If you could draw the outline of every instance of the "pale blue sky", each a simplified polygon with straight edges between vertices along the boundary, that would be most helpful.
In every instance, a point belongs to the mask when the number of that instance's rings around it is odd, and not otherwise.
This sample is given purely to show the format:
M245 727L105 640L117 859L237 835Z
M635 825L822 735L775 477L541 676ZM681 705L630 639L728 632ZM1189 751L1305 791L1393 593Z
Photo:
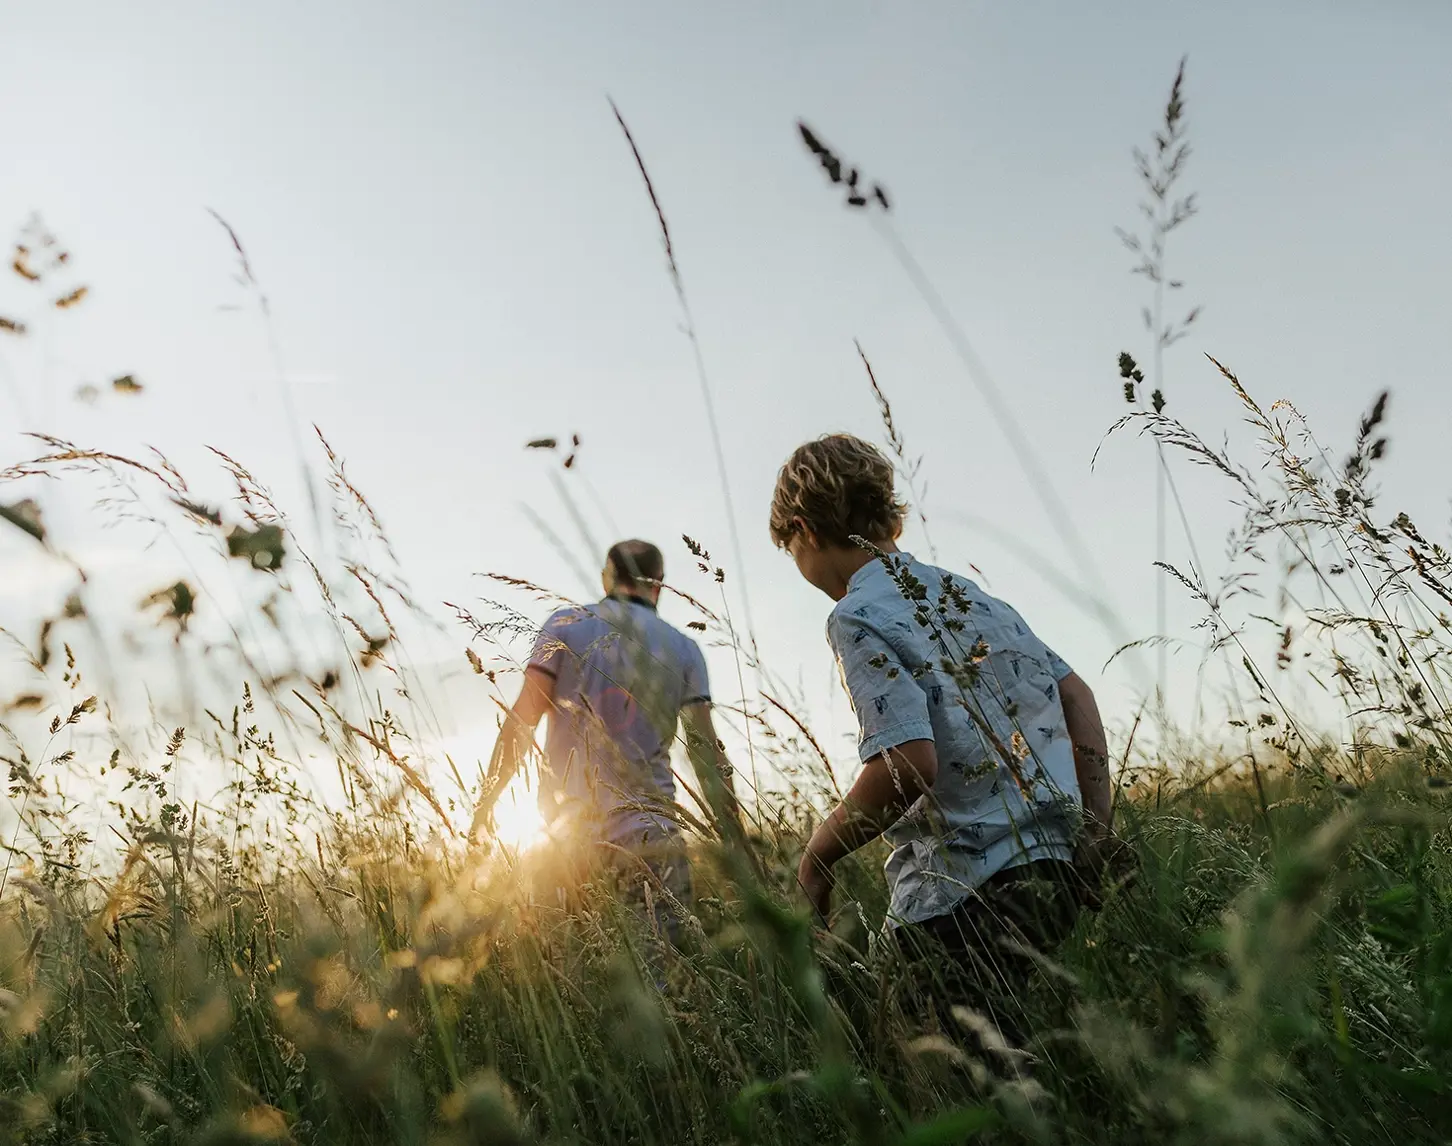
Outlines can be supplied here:
M1137 318L1144 292L1111 228L1136 221L1130 147L1147 140L1183 52L1200 217L1174 238L1170 264L1205 317L1169 360L1170 410L1208 434L1241 440L1237 406L1199 352L1230 364L1260 399L1288 398L1338 444L1379 387L1393 390L1387 502L1444 527L1451 236L1445 213L1452 186L1452 6L1437 1L1202 3L467 4L255 3L6 5L0 76L9 163L0 187L0 227L18 226L36 208L69 245L93 296L80 309L43 318L28 345L0 345L0 464L22 456L17 430L42 429L122 452L153 443L200 475L205 442L240 456L301 511L291 447L259 324L221 306L241 301L226 240L202 208L215 207L239 229L268 294L301 417L322 425L380 511L423 599L470 599L472 571L504 570L575 593L582 589L519 507L525 500L568 539L575 534L527 438L581 433L580 465L623 532L659 539L675 571L691 569L676 538L688 531L733 566L701 402L647 199L605 100L612 94L633 127L669 216L718 406L745 546L745 569L765 658L825 707L833 682L821 626L828 606L769 545L764 518L777 465L801 439L832 429L881 434L852 340L862 339L930 484L927 507L944 564L973 564L1093 681L1114 642L1019 555L954 514L984 518L1071 568L960 365L867 220L843 210L803 151L792 124L799 115L894 194L896 223L1018 411L1137 634L1152 629L1152 473L1147 443L1124 439L1088 470L1103 431L1123 410L1113 363L1120 349L1145 350ZM138 581L161 579L165 557L110 550L64 487L43 494L57 537ZM17 625L34 605L37 570L12 530L0 536L0 624ZM1230 518L1220 486L1198 471L1181 478L1203 548L1216 555ZM73 389L129 371L148 385L137 399L80 406ZM1130 689L1116 672L1102 683L1107 708L1123 716ZM0 284L0 314L28 306L19 280ZM1195 613L1175 595L1172 628L1183 634ZM1194 660L1176 660L1183 697Z

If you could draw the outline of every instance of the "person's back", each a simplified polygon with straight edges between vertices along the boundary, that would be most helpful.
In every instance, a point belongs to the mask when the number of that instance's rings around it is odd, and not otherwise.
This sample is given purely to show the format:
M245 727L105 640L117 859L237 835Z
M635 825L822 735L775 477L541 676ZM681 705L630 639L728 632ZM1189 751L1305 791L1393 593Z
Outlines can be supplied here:
M544 625L529 665L554 677L554 708L549 717L540 787L540 808L547 823L570 827L616 843L650 834L675 830L668 808L676 796L670 754L680 713L690 705L709 703L705 661L696 643L658 616L654 604L641 596L620 595L592 604L559 609Z
M626 541L611 547L601 576L606 598L598 603L559 610L544 624L526 668L520 696L508 711L470 833L478 838L488 833L494 804L531 749L539 720L549 717L546 750L540 771L539 800L542 815L559 845L578 845L594 867L613 872L626 896L638 904L653 903L654 929L674 941L680 930L679 906L690 896L689 865L674 805L675 787L670 755L678 724L683 725L685 747L719 829L739 839L741 830L729 763L713 729L705 661L697 644L656 615L665 567L659 549L645 541Z
M837 862L884 834L893 848L886 870L891 896L890 925L947 1006L969 1001L989 1007L994 995L1014 996L1025 988L1034 965L1026 949L1052 950L1072 928L1085 892L1074 863L1075 845L1107 839L1112 815L1105 736L1091 689L1039 640L1015 610L969 581L916 561L897 547L906 506L895 496L893 465L870 444L849 435L829 435L798 447L780 470L771 506L770 533L807 581L835 600L827 630L859 723L862 768L844 799L814 830L798 867L798 880L819 914L830 911Z
M939 765L931 795L924 794L883 834L893 849L886 871L892 893L891 916L894 922L916 922L949 912L969 890L1002 869L1042 859L1071 860L1081 817L1079 784L1058 687L1070 668L1032 632L1017 611L973 582L899 552L866 563L847 581L847 592L829 614L828 636L863 728L860 751L865 760L909 739L932 740Z

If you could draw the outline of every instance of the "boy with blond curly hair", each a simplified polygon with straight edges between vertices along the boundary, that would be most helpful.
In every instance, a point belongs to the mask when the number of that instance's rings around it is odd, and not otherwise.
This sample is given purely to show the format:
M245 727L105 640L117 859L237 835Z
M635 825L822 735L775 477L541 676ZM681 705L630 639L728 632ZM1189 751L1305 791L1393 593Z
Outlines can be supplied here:
M991 1012L1008 1034L1015 1024L1003 997L1023 991L1033 964L1029 950L1050 950L1068 936L1080 909L1083 887L1074 865L1076 848L1109 835L1112 806L1104 730L1091 688L1038 637L1015 610L968 579L917 560L897 547L906 507L895 494L893 466L873 445L850 435L834 434L799 446L779 471L771 508L771 537L792 557L803 577L834 600L826 631L859 723L862 770L847 796L814 831L800 863L798 878L812 905L824 918L830 910L835 864L882 834L891 848L885 871L890 892L889 925L910 950L930 960L930 974L947 998Z

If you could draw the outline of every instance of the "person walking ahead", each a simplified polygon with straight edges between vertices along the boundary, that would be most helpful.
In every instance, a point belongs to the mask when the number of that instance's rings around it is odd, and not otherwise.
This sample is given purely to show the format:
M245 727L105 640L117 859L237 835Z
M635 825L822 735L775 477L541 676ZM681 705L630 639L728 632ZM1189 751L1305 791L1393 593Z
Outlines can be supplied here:
M521 693L507 715L491 760L490 772L475 818L475 834L489 829L493 805L533 745L538 722L548 720L538 791L539 808L553 838L586 847L601 867L613 872L630 898L655 902L655 927L674 944L681 923L676 905L690 900L689 869L677 812L670 750L680 724L698 781L718 813L736 816L731 766L715 734L705 659L696 643L657 615L665 567L660 549L646 541L617 542L608 552L602 575L605 597L596 603L558 609L542 626L526 668Z

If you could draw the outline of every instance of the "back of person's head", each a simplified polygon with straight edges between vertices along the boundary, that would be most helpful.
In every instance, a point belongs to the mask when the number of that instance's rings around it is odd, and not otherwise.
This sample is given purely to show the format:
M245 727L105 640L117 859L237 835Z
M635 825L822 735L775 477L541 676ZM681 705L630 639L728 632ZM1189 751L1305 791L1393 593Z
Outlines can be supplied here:
M659 548L653 544L642 540L633 539L618 542L609 549L606 559L606 568L608 589L640 592L644 593L658 591L664 576L663 556Z
M801 527L797 519L824 544L852 547L854 535L876 543L896 539L901 533L906 505L895 496L893 464L872 444L849 434L830 434L799 446L780 469L771 505L770 530L775 545L784 548Z

